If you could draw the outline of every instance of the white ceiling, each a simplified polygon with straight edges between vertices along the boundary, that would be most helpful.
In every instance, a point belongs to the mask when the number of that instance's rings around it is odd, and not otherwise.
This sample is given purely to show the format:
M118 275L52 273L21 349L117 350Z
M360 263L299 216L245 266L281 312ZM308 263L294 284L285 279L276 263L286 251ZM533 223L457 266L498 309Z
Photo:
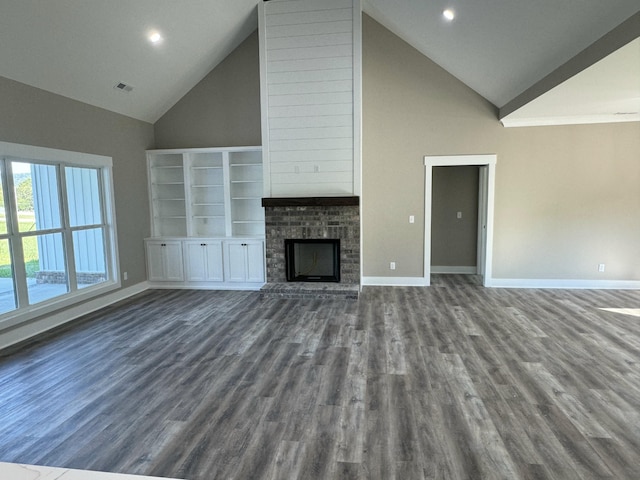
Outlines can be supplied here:
M507 126L548 125L640 121L640 37L586 69L503 118L502 122Z
M30 85L145 121L154 122L257 28L256 0L0 0L0 75ZM153 46L147 41L146 34L153 29L160 31L165 38L161 45ZM135 87L131 93L124 93L113 88L119 81Z
M199 81L257 27L256 0L0 0L0 75L24 83L90 104L153 123ZM376 0L362 0L366 12L497 106L501 107L624 21L640 10L639 0ZM150 29L158 29L165 37L161 45L153 46L145 38ZM634 105L621 105L618 100L606 96L606 110L626 111ZM441 14L444 7L453 7L458 15L452 23L444 23ZM133 91L125 94L112 88L120 81L132 85ZM621 62L611 62L595 75L612 74ZM627 68L632 76L628 83L640 85L637 70ZM635 47L631 47L624 58L635 61ZM583 109L588 98L578 96L577 103ZM591 82L598 88L605 82L599 77ZM566 116L570 105L566 108L560 113Z

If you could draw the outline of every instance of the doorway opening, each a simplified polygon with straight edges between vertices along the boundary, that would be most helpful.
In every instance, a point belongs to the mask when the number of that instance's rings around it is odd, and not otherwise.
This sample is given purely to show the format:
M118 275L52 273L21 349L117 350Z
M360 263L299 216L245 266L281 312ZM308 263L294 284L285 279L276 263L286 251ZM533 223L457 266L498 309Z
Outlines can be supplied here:
M491 279L493 232L493 217L494 199L496 155L459 155L455 156L424 156L425 170L425 208L424 285L431 285L432 232L433 200L432 196L433 188L433 169L437 167L458 166L479 166L478 195L478 210L476 273L480 278L480 282L486 287L491 286Z

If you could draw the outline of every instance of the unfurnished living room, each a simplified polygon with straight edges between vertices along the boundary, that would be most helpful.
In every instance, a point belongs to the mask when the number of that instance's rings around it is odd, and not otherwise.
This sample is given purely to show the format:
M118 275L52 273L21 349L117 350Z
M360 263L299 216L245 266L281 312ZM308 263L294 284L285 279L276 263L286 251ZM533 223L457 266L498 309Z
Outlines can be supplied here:
M270 479L576 479L638 479L640 473L640 6L636 0L552 0L496 2L488 0L183 0L0 0L0 480Z

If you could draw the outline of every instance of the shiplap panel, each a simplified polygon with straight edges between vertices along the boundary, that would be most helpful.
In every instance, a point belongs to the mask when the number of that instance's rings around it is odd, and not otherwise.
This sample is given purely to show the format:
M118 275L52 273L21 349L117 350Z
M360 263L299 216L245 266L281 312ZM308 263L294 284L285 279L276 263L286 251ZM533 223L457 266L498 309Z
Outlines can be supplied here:
M348 160L344 161L329 161L323 160L321 164L314 162L277 162L271 165L271 170L272 174L299 173L316 173L316 166L321 166L318 170L322 169L331 172L351 172L353 168L352 162Z
M267 11L267 15L311 11L326 10L344 8L345 4L345 0L272 0Z
M353 157L354 139L353 95L354 89L353 4L352 0L329 0L321 2L305 0L274 0L264 4L264 53L262 59L266 72L263 84L266 88L264 104L268 111L267 131L269 150L269 183L272 195L283 194L352 194L354 189Z
M298 36L294 39L286 37L280 38L273 38L269 40L269 51L272 52L283 49L292 48L292 40L294 40L297 47L317 47L348 44L352 43L353 37L352 32L347 32L345 33L317 34L313 35Z
M268 65L269 71L276 73L279 72L292 72L309 71L351 68L353 60L351 55L347 56L312 59L272 61L268 61Z
M352 57L352 44L348 44L313 47L299 47L299 46L269 51L267 62L273 62L287 60L298 60L317 59L341 57Z
M278 184L292 184L305 183L309 184L332 183L345 183L351 180L352 177L350 172L323 172L321 171L316 173L272 173L272 179Z
M337 92L353 92L353 88L352 81L348 80L339 80L335 81L319 81L298 83L286 84L279 84L269 85L268 92L270 96L281 95L292 95Z
M320 93L300 95L271 95L269 98L269 106L277 107L284 106L326 105L343 104L348 104L353 96L351 92L329 92L327 93Z
M326 70L318 70L299 72L270 72L267 81L267 85L280 84L289 84L320 81L348 80L353 81L353 72L351 67L347 68Z
M299 25L277 26L271 27L266 33L267 40L274 38L288 38L302 36L322 34L333 33L352 33L352 20L347 21L338 21Z
M287 128L313 128L330 127L353 126L353 118L351 114L345 115L308 116L304 117L283 117L270 119L270 131L274 131L278 129Z
M353 106L350 104L344 104L342 105L322 105L300 106L294 106L272 107L269 108L271 118L286 117L302 117L311 116L334 115L343 115L352 114Z
M300 162L301 164L305 162L318 162L343 161L351 161L352 157L352 149L336 149L321 151L317 150L313 151L308 151L301 155L299 151L277 151L272 153L271 158L271 165L282 162Z
M266 24L267 28L289 25L303 25L315 23L332 22L347 20L351 22L353 13L351 8L334 8L334 9L289 13L269 14L266 18Z
M296 151L323 150L352 148L353 143L351 138L337 138L335 139L315 139L293 140L277 140L271 141L271 151Z
M352 138L353 134L353 130L351 126L347 126L345 127L331 127L309 128L277 129L271 129L270 134L271 141L287 139L306 139L329 138Z
M307 183L283 184L273 181L271 188L271 193L273 197L284 196L307 196L312 194L318 196L326 195L329 196L333 195L338 196L349 195L353 195L353 182L350 180L346 182L324 183L317 183L313 182Z

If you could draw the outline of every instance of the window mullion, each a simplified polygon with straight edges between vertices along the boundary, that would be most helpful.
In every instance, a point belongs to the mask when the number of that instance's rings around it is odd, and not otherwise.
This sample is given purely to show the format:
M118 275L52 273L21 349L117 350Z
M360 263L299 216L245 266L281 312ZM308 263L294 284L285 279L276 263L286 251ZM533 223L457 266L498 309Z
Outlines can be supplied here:
M61 211L61 225L63 232L63 247L65 252L67 273L69 291L73 292L78 289L77 282L77 278L72 229L70 223L66 176L66 172L63 165L58 165L59 193L59 203Z
M17 308L23 308L29 305L27 279L23 248L22 237L19 233L19 226L18 213L14 190L13 173L10 161L3 160L4 175L3 176L3 188L5 192L5 215L7 222L12 269L13 271Z

